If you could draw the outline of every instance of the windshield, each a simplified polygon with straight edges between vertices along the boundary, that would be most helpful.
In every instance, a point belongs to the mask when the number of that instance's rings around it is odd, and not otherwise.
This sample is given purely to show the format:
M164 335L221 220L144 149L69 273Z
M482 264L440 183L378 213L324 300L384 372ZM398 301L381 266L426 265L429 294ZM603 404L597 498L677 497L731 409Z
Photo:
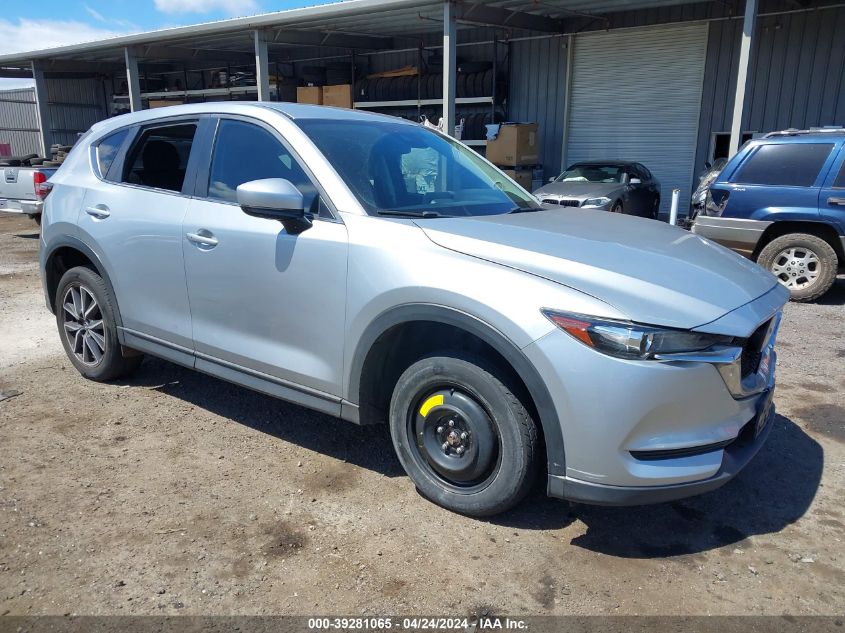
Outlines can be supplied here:
M619 165L582 164L572 166L560 175L555 182L579 182L602 183L625 183L625 171L623 167Z
M444 136L423 127L400 122L356 119L304 119L296 122L326 157L368 213L438 216L472 216L502 214L518 209L540 209L538 202L502 173L482 160L475 152Z

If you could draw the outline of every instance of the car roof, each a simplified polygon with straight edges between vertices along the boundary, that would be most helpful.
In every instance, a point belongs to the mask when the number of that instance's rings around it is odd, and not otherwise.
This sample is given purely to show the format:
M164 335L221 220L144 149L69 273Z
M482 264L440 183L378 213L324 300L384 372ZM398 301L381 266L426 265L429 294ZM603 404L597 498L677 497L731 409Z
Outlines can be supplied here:
M159 119L177 116L207 114L233 114L248 115L259 110L272 110L280 113L295 121L308 119L379 121L413 125L417 125L412 122L396 117L375 113L335 107L283 102L237 101L239 102L212 102L177 105L139 111L119 115L94 124L91 129L97 132L135 124L153 122Z
M581 166L616 166L621 167L639 164L635 161L608 160L604 161L598 160L590 160L588 161L581 161L571 164L570 167Z

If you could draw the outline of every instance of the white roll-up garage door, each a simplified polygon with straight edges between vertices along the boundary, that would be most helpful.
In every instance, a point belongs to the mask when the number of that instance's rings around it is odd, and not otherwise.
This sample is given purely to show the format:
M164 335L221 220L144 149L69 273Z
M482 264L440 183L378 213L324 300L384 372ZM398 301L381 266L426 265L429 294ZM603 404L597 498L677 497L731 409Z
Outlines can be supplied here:
M668 213L672 188L681 188L681 214L685 213L690 200L705 63L708 28L706 23L680 26L642 28L606 33L582 34L575 37L569 108L569 127L565 161L569 165L579 161L612 159L637 161L645 165L662 183L661 212Z

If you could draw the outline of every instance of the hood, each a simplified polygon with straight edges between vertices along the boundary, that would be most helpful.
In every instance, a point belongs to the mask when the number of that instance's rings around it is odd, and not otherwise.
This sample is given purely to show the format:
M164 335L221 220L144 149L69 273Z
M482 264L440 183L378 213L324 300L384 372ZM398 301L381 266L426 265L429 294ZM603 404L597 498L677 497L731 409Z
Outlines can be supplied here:
M752 262L702 237L662 222L623 215L557 209L523 213L465 218L442 218L416 221L420 227L433 242L445 248L521 270L584 292L611 305L637 322L688 329L703 325L761 296L777 284L776 278ZM566 306L545 306L565 310Z
M554 182L546 185L534 192L535 196L547 195L560 196L581 199L604 197L614 197L610 194L623 190L624 185L617 183L568 182Z

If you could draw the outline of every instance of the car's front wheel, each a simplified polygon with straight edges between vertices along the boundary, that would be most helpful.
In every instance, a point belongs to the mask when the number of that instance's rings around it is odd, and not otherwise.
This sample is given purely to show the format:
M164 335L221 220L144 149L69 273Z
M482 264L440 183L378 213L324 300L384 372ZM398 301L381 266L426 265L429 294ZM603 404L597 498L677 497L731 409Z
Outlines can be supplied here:
M75 267L64 273L58 285L55 308L58 329L63 346L70 361L84 377L97 381L106 381L126 375L137 369L142 360L141 354L125 355L118 340L113 304L109 291L101 277L88 267Z
M612 204L610 211L613 213L617 213L622 214L624 213L624 208L623 204L621 200L619 200Z
M455 355L440 354L421 359L409 367L400 377L395 387L390 408L390 428L394 447L405 470L424 496L447 509L471 516L489 516L514 507L525 495L533 482L538 444L536 425L523 403L483 360Z
M784 235L773 240L762 249L757 260L759 264L774 274L782 284L789 289L791 300L798 302L811 301L817 299L827 292L835 281L838 265L838 259L835 251L826 241L813 235L796 233Z

